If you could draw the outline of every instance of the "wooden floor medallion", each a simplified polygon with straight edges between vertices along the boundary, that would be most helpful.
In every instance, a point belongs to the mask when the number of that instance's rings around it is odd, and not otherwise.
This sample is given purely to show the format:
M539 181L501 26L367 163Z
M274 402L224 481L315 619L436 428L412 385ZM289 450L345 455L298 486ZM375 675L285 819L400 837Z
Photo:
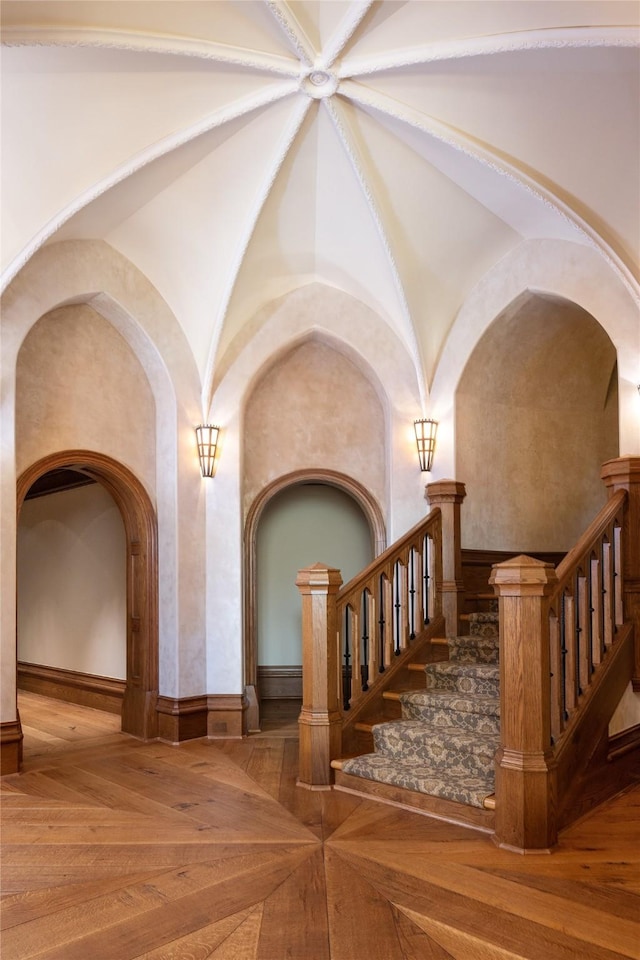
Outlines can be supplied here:
M553 855L521 857L501 851L480 833L339 792L315 793L296 788L297 742L291 723L243 741L193 741L176 746L139 742L119 732L118 717L24 693L19 699L25 737L25 772L2 780L2 916L1 953L3 960L135 960L486 960L609 960L640 957L640 788L628 791L567 831Z

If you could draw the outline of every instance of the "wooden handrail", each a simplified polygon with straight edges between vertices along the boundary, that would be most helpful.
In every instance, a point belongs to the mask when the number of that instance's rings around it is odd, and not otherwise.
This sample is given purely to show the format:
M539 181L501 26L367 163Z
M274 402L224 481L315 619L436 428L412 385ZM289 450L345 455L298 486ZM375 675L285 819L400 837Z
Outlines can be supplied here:
M451 634L457 633L460 596L462 592L460 528L460 507L465 495L464 485L454 480L440 480L426 486L426 497L433 508L429 514L341 589L340 571L318 563L299 571L296 582L302 597L303 704L299 720L300 738L299 785L314 789L328 788L332 780L330 762L339 755L345 712L366 707L367 692L374 697L410 654L411 644L426 643L434 632L445 625Z
M396 656L400 656L440 612L436 581L441 578L442 526L442 511L437 508L342 588L336 598L336 613L338 629L338 657L342 667L338 680L341 685L342 711L348 711L367 693L377 676L387 670Z
M601 474L609 490L609 501L557 568L524 555L494 566L491 581L500 600L501 745L496 758L496 843L520 851L547 849L556 843L559 823L566 823L566 807L576 793L575 775L586 770L598 738L606 735L609 718L630 678L640 678L640 457L624 457L605 463Z
M578 707L592 681L593 675L614 642L619 629L624 621L623 604L622 533L625 507L628 497L626 490L617 490L575 546L557 568L557 584L549 600L549 632L550 666L552 678L550 712L552 743L556 749L561 739L578 720Z
M558 565L556 571L559 580L562 581L567 574L576 564L588 549L590 544L600 537L612 519L614 519L627 498L627 493L623 490L617 490L580 538L576 545L569 551Z
M386 564L396 556L398 552L405 549L419 536L425 525L432 521L440 512L439 508L435 508L427 516L421 520L401 538L376 557L370 564L357 574L341 588L336 598L338 602L347 594L356 590L374 574L378 568Z

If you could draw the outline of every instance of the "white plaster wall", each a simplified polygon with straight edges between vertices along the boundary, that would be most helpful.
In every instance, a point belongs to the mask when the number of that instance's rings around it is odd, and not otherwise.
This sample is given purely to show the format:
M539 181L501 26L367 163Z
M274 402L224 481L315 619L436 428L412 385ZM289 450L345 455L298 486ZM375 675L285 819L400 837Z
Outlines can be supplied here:
M412 422L421 415L420 394L413 362L404 346L385 322L362 303L332 287L313 282L268 305L247 324L218 361L212 403L207 418L222 427L219 463L215 478L207 484L207 687L210 692L241 692L243 683L242 643L242 611L243 577L242 538L247 506L244 502L243 476L246 469L242 413L254 387L270 367L297 346L314 339L342 353L371 385L385 414L385 493L381 505L390 544L429 512L423 496L427 476L419 472ZM339 407L340 397L331 398Z
M124 525L115 501L98 483L28 500L22 506L18 533L18 659L25 662L77 671L99 676L126 680L126 549Z
M633 691L632 683L630 682L627 687L615 712L609 724L609 736L612 736L636 725L640 725L640 694Z
M372 534L362 511L352 498L342 491L322 484L306 484L289 488L271 500L260 517L256 545L258 661L259 665L301 665L301 598L295 582L299 570L316 562L340 569L344 584L373 560Z
M193 426L202 419L199 374L180 325L150 282L128 261L103 241L65 241L39 250L5 291L2 301L2 352L0 356L0 525L0 604L1 720L15 719L16 521L15 378L18 352L30 329L47 313L69 303L88 303L121 334L139 361L149 382L155 405L156 470L147 487L158 517L160 692L168 696L191 696L205 692L204 670L205 653L204 484L199 474Z

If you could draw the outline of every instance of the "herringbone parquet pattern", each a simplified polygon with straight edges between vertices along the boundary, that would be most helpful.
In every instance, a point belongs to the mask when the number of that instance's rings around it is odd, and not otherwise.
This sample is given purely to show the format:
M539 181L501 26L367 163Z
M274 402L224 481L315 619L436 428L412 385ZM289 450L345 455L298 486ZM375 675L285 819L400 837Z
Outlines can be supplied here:
M24 694L20 706L26 734L24 774L2 780L2 960L134 960L438 960L504 960L515 956L543 960L609 960L640 956L640 789L627 793L564 833L559 849L550 856L521 857L498 850L483 834L343 793L311 793L295 787L297 748L295 729L234 742L191 742L178 747L137 742L119 733L117 717Z

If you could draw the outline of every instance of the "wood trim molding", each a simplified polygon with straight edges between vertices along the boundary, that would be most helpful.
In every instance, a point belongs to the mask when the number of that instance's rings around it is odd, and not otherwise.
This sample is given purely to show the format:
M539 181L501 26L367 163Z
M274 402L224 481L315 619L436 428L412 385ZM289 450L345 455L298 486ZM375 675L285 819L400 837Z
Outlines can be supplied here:
M17 512L18 520L25 496L34 482L49 471L67 467L80 471L98 482L111 494L122 515L127 545L127 676L122 708L122 730L144 740L156 739L158 729L158 715L156 708L158 689L158 585L157 524L155 511L150 498L140 480L124 465L104 454L87 450L68 450L49 455L35 462L22 473L17 482Z
M489 566L511 559L515 556L523 554L545 562L551 563L556 567L564 558L567 552L555 551L545 551L513 550L509 551L485 550L463 548L461 552L463 566Z
M338 488L352 497L360 506L368 521L374 544L374 553L376 557L386 549L386 528L381 508L370 492L359 482L342 473L326 469L302 469L287 474L270 483L257 495L247 513L243 544L244 568L244 639L245 687L255 690L257 686L257 579L256 540L259 523L263 511L271 499L288 487L310 482L321 483ZM259 729L258 704L257 697L253 694L250 721L250 729Z
M219 694L207 696L207 735L210 739L231 738L235 739L247 737L247 714L249 703L247 697L243 694Z
M619 732L609 738L607 760L611 762L640 747L640 723Z
M22 760L22 753L23 735L19 717L15 720L0 723L0 775L5 776L19 772Z
M86 674L77 671L18 661L17 672L17 688L44 696L90 707L119 715L122 709L126 681Z
M258 665L258 687L261 700L270 699L302 699L302 665Z
M199 696L179 699L159 695L156 708L158 715L158 738L163 741L174 744L187 740L199 738L207 736L208 719L208 705L206 696Z

